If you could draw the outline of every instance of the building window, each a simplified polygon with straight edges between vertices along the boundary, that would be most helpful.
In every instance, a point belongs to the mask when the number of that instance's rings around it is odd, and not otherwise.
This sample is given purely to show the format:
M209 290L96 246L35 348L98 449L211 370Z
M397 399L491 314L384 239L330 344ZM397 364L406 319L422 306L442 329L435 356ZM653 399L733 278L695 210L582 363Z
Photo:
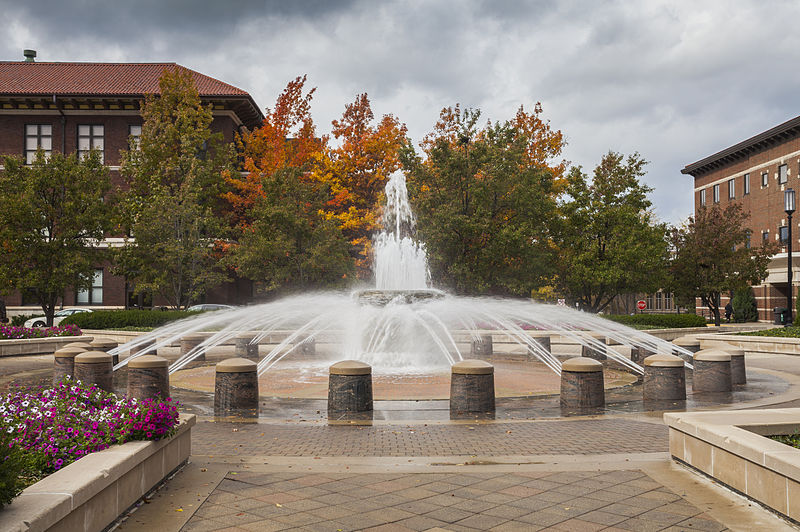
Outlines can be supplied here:
M788 180L788 165L786 164L781 164L778 168L778 180L780 184L785 184Z
M664 293L664 306L665 310L673 310L673 305L672 307L673 302L672 295L671 293Z
M769 241L769 231L762 231L762 240L765 244L766 243Z
M138 150L140 145L140 140L142 132L142 125L129 125L129 150Z
M78 291L76 297L76 304L99 305L103 304L103 269L95 269L91 289L83 289Z
M662 310L662 293L658 291L655 295L656 299L656 310Z
M750 175L751 174L747 173L743 175L743 195L749 195L750 193Z
M51 154L52 146L52 124L27 124L25 127L25 134L24 157L27 164L31 164L35 158L37 151L40 147L48 158Z
M762 188L767 187L768 185L768 174L767 172L763 172L761 175L761 184Z
M653 309L653 296L652 294L648 294L646 297L646 308L649 309Z
M706 190L704 189L703 188L700 192L700 204L701 206L705 206L706 204Z
M735 197L735 179L730 179L728 182L728 198L730 199L734 199Z
M101 162L104 162L104 125L78 125L78 157L81 159L87 155L91 149L99 149Z
M779 241L783 244L787 243L788 241L788 226L781 226L779 229Z
M714 203L719 203L720 201L720 186L721 185L717 184L713 186L713 199Z
M751 247L751 234L748 230L747 236L746 234L745 247L746 249L750 249Z

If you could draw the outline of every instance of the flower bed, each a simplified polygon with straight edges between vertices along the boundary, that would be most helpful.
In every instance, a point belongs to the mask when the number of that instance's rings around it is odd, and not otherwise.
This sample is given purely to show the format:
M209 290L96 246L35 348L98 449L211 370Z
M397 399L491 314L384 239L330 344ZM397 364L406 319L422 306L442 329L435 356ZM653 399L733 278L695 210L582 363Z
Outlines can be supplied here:
M52 387L35 391L10 393L0 398L0 430L12 437L9 446L23 451L26 457L19 474L33 482L93 452L100 451L114 445L136 440L159 440L172 434L178 422L177 403L169 399L136 401L130 398L121 398L92 386L83 386L79 381L67 380Z
M16 326L0 325L0 339L21 339L42 338L55 337L78 336L82 334L81 329L75 325L68 325L45 328L31 328Z

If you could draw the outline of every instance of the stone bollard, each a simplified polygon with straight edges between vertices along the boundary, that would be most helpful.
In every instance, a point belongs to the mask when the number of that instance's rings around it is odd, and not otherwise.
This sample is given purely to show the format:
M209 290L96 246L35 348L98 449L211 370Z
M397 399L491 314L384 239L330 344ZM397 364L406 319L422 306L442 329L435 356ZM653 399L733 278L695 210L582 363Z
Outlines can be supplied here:
M88 349L78 346L66 347L66 346L54 352L53 384L54 385L61 381L64 377L68 376L75 377L74 359L77 355L88 351Z
M83 348L85 350L92 350L92 345L88 342L72 342L67 344L66 344L59 349L77 347Z
M190 334L180 338L180 356L183 356L190 352L206 340L206 336L201 334ZM206 361L205 351L201 351L198 355L193 358L194 361Z
M731 349L726 348L724 351L731 355L731 380L733 385L737 385L746 384L747 380L746 375L746 371L745 354L744 350L729 348Z
M75 377L85 384L93 384L104 391L113 392L113 369L112 356L100 351L88 351L78 354L75 358Z
M606 349L605 345L581 345L581 358L588 358L600 361L603 361L607 359L606 353Z
M474 356L491 356L493 353L493 343L491 333L486 335L481 335L479 338L471 340L471 354Z
M169 397L169 379L168 370L169 362L164 358L153 355L144 355L135 358L128 363L128 373L127 396L140 400L159 397L163 399Z
M605 406L605 399L603 369L602 363L595 359L584 357L576 357L566 360L562 365L560 401L561 408L592 408Z
M700 343L699 339L695 336L691 335L686 335L677 338L671 342L675 345L693 353L700 351Z
M495 407L494 367L486 361L466 359L452 365L451 370L450 403L450 414L451 418L480 414L494 415Z
M632 346L630 356L631 361L639 365L643 365L645 359L650 356L656 353L653 350L645 347L639 346Z
M302 339L298 339L297 344L298 348L297 349L299 353L304 356L312 356L316 354L316 339L312 337L307 337Z
M258 417L259 399L258 387L257 364L253 361L242 358L230 358L216 364L216 369L214 403L214 412L216 416Z
M115 349L119 343L109 338L96 337L98 338L94 338L90 344L92 350L100 351L108 353L109 350ZM117 354L112 355L113 360L112 361L114 365L119 364L119 355Z
M239 358L244 358L257 361L259 358L259 348L258 343L252 343L255 337L252 335L240 335L235 338L235 356Z
M142 352L155 355L157 350L151 350L156 341L151 340L130 348L129 351L129 356L132 356L138 353Z
M552 354L551 343L551 339L549 335L545 335L543 336L531 336L530 339L533 343L538 344L538 346L549 354ZM534 351L529 345L528 353L533 355Z
M705 349L694 354L693 391L697 393L712 392L732 392L731 366L731 355L724 351L717 349Z
M686 399L686 391L684 361L680 357L669 354L653 354L644 359L643 400L648 401L677 401Z
M353 360L344 360L331 365L329 369L328 412L329 418L337 415L351 413L364 413L373 412L372 372L371 366L362 362Z

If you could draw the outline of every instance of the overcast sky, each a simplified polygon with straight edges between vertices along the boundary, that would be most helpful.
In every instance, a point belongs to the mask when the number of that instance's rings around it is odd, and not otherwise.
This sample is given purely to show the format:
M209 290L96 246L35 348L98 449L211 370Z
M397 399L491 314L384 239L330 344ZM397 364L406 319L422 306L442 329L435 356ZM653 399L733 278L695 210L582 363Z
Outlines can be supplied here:
M396 1L344 1L138 0L134 2L1 0L0 60L21 60L24 47L36 49L40 61L176 62L249 91L260 107L271 107L288 80L307 73L310 85L317 87L312 111L320 133L329 133L330 123L358 93L368 92L376 116L390 112L406 123L415 144L432 128L442 107L458 104L482 109L484 118L510 119L520 104L531 110L538 100L551 124L567 136L566 159L590 171L606 151L640 152L650 163L645 181L655 189L651 197L659 218L677 224L692 211L692 180L679 172L686 165L800 114L800 55L800 2L759 0L679 1Z

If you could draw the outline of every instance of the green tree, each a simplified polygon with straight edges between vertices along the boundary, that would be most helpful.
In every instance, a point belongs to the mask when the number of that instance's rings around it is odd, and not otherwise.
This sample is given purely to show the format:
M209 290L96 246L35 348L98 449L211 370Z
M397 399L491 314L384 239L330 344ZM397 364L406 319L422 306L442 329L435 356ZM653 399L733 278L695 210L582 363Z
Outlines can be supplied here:
M22 160L12 157L4 157L5 170L0 175L0 287L25 290L34 296L45 314L48 325L52 325L55 308L69 286L76 290L90 287L94 269L104 257L103 250L97 245L111 225L110 220L109 203L104 199L111 186L108 172L101 162L99 152L93 151L80 161L75 154L65 156L56 152L47 158L40 150L31 166L25 166Z
M766 243L756 249L748 246L750 232L746 224L749 216L738 202L727 206L724 210L717 205L710 208L702 207L680 227L671 228L670 239L673 257L670 266L672 292L683 299L698 297L713 313L716 326L720 324L720 295L731 290L760 283L765 279L770 258L777 250L777 243Z
M742 287L734 291L734 295L732 300L732 304L734 316L734 321L741 323L758 321L757 303L750 287Z
M645 161L636 153L625 158L622 154L608 152L594 170L591 182L580 166L573 168L569 175L567 193L569 200L562 205L563 221L558 241L559 253L559 283L567 294L585 310L595 312L603 311L617 295L634 292L652 292L662 287L666 280L668 246L665 238L666 226L655 222L647 195L652 189L638 181L644 174Z
M547 124L538 118L539 106L533 115L521 109L514 120L478 126L481 111L457 107L444 109L434 130L422 144L426 157L423 162L410 145L403 150L402 161L407 172L409 190L418 220L419 236L426 246L433 280L460 293L530 296L532 290L545 285L554 272L552 266L554 257L550 229L556 214L556 199L559 189L554 168L548 165L549 160L560 152L560 133L551 132ZM555 141L558 149L543 148L549 141Z
M232 144L224 144L221 134L211 132L212 113L211 106L203 106L190 74L183 69L164 70L159 83L160 94L147 96L142 109L143 125L138 146L122 153L121 172L129 187L120 204L120 224L131 236L116 253L117 270L134 283L136 293L151 292L160 294L173 308L180 309L197 300L210 288L227 280L227 272L221 265L220 241L225 235L225 226L222 221L224 183L233 170L234 152Z

